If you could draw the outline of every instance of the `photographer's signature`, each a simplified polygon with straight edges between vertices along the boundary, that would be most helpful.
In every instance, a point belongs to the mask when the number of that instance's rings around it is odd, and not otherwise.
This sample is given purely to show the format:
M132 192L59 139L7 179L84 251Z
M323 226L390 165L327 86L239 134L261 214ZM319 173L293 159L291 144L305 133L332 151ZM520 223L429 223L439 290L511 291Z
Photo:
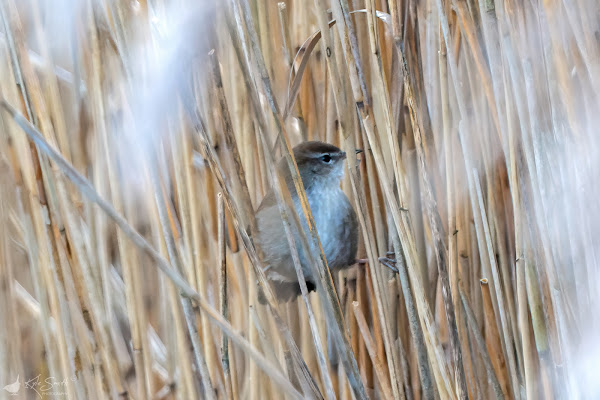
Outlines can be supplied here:
M48 377L42 380L41 377L41 373L33 378L22 382L19 379L18 375L16 381L8 385L4 386L4 390L8 392L12 395L16 395L21 388L21 384L26 389L33 390L41 399L44 396L56 396L67 395L67 389L66 387L68 383L76 380L75 376L61 380L54 377Z

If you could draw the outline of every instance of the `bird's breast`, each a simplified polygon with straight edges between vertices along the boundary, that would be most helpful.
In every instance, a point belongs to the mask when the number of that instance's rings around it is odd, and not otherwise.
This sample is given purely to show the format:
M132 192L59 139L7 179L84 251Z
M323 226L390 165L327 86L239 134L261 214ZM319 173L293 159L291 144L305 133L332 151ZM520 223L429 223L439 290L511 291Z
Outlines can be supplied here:
M325 190L311 191L307 196L310 204L316 226L322 246L330 268L336 268L340 263L345 261L348 257L347 253L352 250L349 248L352 241L351 235L356 233L352 227L347 226L348 219L349 214L354 212L344 192L339 188L335 190Z

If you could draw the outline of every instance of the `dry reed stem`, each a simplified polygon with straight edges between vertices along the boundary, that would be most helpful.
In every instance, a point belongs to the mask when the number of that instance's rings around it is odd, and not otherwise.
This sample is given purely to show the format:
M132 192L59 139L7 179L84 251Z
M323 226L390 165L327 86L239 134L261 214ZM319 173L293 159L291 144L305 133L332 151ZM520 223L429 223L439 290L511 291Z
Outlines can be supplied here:
M326 305L327 314L332 313L332 320L336 321L335 325L337 345L341 353L346 372L355 393L360 398L365 398L364 388L360 379L355 358L351 350L343 322L343 317L337 297L318 236L303 185L299 177L299 173L278 107L275 102L262 56L259 50L256 35L246 3L242 1L242 12L234 5L235 13L241 12L248 30L251 44L255 58L255 76L262 84L262 88L270 106L271 116L275 123L278 135L282 140L282 148L295 185L303 212L307 221L313 247L321 250L318 259L318 267L312 264L315 269L313 273L318 276L321 284L325 291L327 300ZM276 191L278 185L273 186ZM239 31L242 25L238 24ZM269 146L267 150L273 148Z
M595 396L589 375L581 369L594 354L588 338L597 322L597 214L590 200L598 197L593 181L599 150L594 134L599 84L593 0L523 3L503 0L398 2L314 1L314 8L294 0L278 3L243 0L196 12L190 1L78 2L63 19L65 1L55 3L6 1L0 7L0 96L14 113L0 113L2 153L0 179L7 187L0 201L0 217L6 226L0 239L0 302L5 323L0 333L0 387L20 376L22 394L24 378L76 376L64 390L71 398L213 398L254 399L315 397L352 398L457 398L455 366L464 368L468 397L545 398ZM296 218L272 172L278 154L289 158L290 146L304 140L325 140L346 150L365 149L360 165L351 157L342 186L356 206L361 236L358 256L369 261L319 283L329 288L286 306L255 307L257 290L271 295L253 239L253 208L271 186L277 193L284 218ZM169 94L155 100L155 68L165 59L163 50L178 49L168 74ZM334 369L327 365L322 348L340 338L354 362ZM148 111L138 109L149 101L160 105L152 128L162 134L132 135ZM397 269L390 271L377 261L394 249ZM445 304L456 308L456 330L446 323ZM28 139L28 120L50 145ZM308 249L316 238L310 232L296 244ZM450 356L458 338L463 362ZM170 277L141 266L154 262ZM191 30L180 25L180 12L191 20ZM339 305L329 280L338 278ZM338 332L324 333L332 320ZM93 185L77 180L79 170ZM327 268L315 251L315 264ZM67 184L64 173L78 184Z
M424 335L419 324L418 315L414 304L413 295L410 289L409 280L407 273L407 268L402 255L402 249L398 236L396 232L392 232L392 236L395 253L397 270L407 312L411 336L417 350L417 360L419 367L419 375L421 384L423 391L423 396L426 400L433 399L435 395L427 353L424 341Z
M302 358L299 350L290 333L276 309L275 305L275 297L267 281L256 251L250 238L247 231L240 224L240 212L234 200L230 186L225 181L224 174L208 138L201 119L197 119L199 124L196 128L199 134L202 145L214 172L219 172L215 176L224 192L231 213L238 232L250 257L253 270L257 276L260 287L264 294L268 304L268 308L271 313L287 347L285 351L289 351L294 362L294 367L299 375L301 382L305 389L316 395L318 390L311 375L306 366L306 364Z
M504 399L504 395L502 389L494 371L490 358L486 348L484 339L478 327L477 322L465 295L461 289L459 289L459 293L465 313L468 326L473 334L476 343L483 360L488 379L493 390L496 399Z
M181 276L185 274L181 259L176 247L172 225L169 220L171 213L163 192L161 188L159 173L156 168L152 168L150 172L152 183L155 189L154 194L157 209L163 232L163 239L165 242L169 259ZM192 344L196 367L199 373L204 391L204 397L210 400L216 399L211 381L205 356L201 349L201 345L195 313L191 301L185 297L180 299L188 331ZM209 339L205 337L205 342Z
M342 83L339 79L339 72L336 59L330 56L336 52L334 52L331 38L328 32L324 11L318 1L315 1L315 6L319 11L317 14L322 32L327 32L324 36L324 44L327 54L327 63L329 74L333 83L333 91L339 117L345 115L349 106L345 98L339 95L342 87ZM384 342L389 357L391 380L393 382L399 382L395 375L396 369L394 359L394 353L391 349L391 340L389 332L389 328L385 323L385 303L381 296L380 283L380 278L373 280L378 304L378 310L381 314L380 321L384 324L382 329ZM361 218L364 208L361 197L357 189L356 176L350 168L350 173L353 190L355 195L359 200L358 204L363 206L359 208L359 220L363 229L363 232L367 233L366 238L371 237L368 219ZM369 265L373 276L379 276L374 268L376 264L374 252L374 243L369 243ZM401 398L401 393L396 383L392 388L394 394L394 398ZM349 135L352 131L349 126L347 133L343 133L347 144ZM346 148L347 154L353 154L352 148ZM343 124L339 127L345 131Z
M357 323L364 341L378 378L381 385L384 398L392 398L391 386L383 369L383 364L377 355L373 340L363 313L361 312L359 303L355 301L353 304L353 308Z
M217 202L218 208L218 238L219 260L220 272L219 277L220 286L219 296L220 312L225 320L229 320L229 303L227 261L226 257L227 251L225 236L225 224L226 224L224 203L222 193L219 193ZM233 398L233 391L231 379L231 369L229 355L229 340L226 335L222 335L221 348L221 360L225 383L225 388L228 400Z
M305 363L302 359L298 349L291 336L287 328L279 316L274 306L274 296L267 282L263 269L259 267L260 263L246 231L240 231L239 214L239 210L236 208L234 219L239 231L241 234L247 250L251 249L252 264L259 279L259 283L265 294L270 310L274 317L277 325L284 337L287 344L291 350L291 354L294 360L295 366L298 370L301 379L300 381L305 390L311 392L317 397L321 396L318 389L314 383L313 379L308 370ZM216 166L214 171L222 171L218 164L217 158L213 153L214 151L208 143L208 138L203 128L199 127L202 134L203 145L211 163ZM231 207L233 197L231 191L225 183L222 172L217 176L223 189L226 189L227 197ZM271 146L267 145L265 149L267 155ZM275 174L275 169L271 167L268 170ZM271 159L270 163L272 166L273 162ZM279 198L281 204L281 194Z
M271 367L267 361L238 334L234 332L232 328L206 301L202 296L198 293L182 278L180 274L170 267L169 263L135 230L126 221L110 204L100 197L87 180L82 176L50 145L46 142L38 131L19 113L2 99L1 105L14 119L43 152L49 156L88 199L100 206L117 225L121 228L128 238L155 261L158 268L181 290L181 295L194 300L211 319L215 323L236 343L252 356L256 358L256 362L284 389L295 398L302 398L299 394L280 373Z
M459 338L454 304L448 270L448 257L444 242L443 227L434 197L425 159L425 149L423 129L417 115L423 113L417 107L417 102L414 97L413 88L410 82L410 74L404 52L399 49L404 79L404 85L408 103L410 107L413 130L419 163L427 213L432 233L439 275L441 280L443 300L448 323L454 364L455 383L458 397L462 399L468 398L467 388L462 361L462 352Z

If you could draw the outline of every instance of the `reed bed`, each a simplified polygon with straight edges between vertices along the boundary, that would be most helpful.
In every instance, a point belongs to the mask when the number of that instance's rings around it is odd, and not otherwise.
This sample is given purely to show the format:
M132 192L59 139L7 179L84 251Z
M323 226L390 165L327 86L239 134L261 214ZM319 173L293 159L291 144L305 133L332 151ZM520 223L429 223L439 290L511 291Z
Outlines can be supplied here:
M0 33L0 222L0 398L143 399L581 399L600 397L598 329L600 325L599 180L600 8L595 0L514 1L510 0L318 0L312 1L67 0L2 0ZM323 255L314 255L322 292L308 293L304 284L298 301L278 305L264 275L260 249L254 244L254 213L266 191L273 186L280 202L286 200L274 166L281 158L295 171L291 147L307 139L334 143L350 154L342 186L355 207L360 225L359 264L331 277ZM300 189L304 217L314 226L306 198ZM331 346L338 349L339 364L328 359ZM319 241L315 230L301 242ZM263 290L267 306L256 300Z

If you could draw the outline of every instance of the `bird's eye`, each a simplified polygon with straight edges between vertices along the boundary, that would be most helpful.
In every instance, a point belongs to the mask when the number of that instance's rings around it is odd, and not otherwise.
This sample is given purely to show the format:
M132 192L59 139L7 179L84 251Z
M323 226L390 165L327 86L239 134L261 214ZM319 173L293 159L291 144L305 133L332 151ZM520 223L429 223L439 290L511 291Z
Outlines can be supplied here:
M330 155L328 154L326 154L322 156L321 159L324 163L330 163L332 159Z

